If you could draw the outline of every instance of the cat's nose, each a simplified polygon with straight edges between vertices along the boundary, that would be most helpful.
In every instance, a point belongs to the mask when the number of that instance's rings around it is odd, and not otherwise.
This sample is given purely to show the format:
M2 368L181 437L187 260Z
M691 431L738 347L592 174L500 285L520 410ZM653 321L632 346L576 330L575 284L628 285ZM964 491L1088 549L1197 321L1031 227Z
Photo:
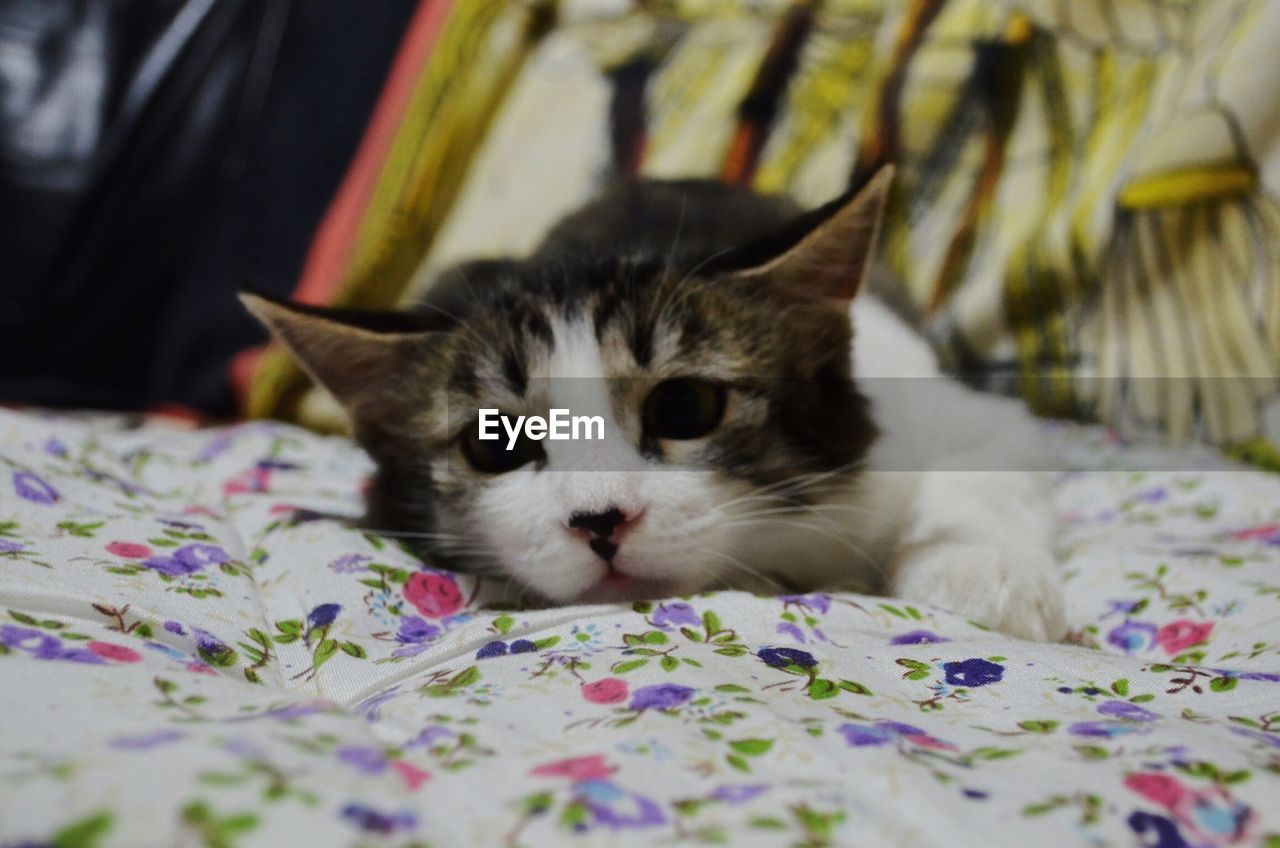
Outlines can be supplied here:
M577 530L584 530L596 537L606 539L614 534L617 529L628 522L628 517L622 510L616 507L600 512L574 512L567 521L569 528Z
M625 510L612 506L606 510L598 512L574 512L565 523L566 529L584 539L595 554L606 561L611 563L618 550L624 535L643 515L644 510L635 511Z

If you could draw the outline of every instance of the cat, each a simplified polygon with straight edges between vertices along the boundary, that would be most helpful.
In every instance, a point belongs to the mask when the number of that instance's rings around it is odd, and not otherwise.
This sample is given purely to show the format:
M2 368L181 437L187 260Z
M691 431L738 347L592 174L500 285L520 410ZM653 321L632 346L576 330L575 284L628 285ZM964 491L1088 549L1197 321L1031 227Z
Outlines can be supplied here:
M367 526L403 536L417 553L460 570L499 578L546 603L563 604L662 598L722 587L776 593L837 589L888 594L950 610L987 627L1032 640L1060 640L1066 631L1061 584L1053 554L1055 522L1032 417L1012 400L978 394L943 375L933 349L883 302L864 292L893 175L887 167L861 188L805 213L785 199L710 181L633 181L617 184L555 226L530 258L469 261L443 273L418 308L396 312L358 312L297 305L245 293L242 300L347 411L354 435L377 465L368 496ZM515 417L562 408L604 419L602 442L479 438L478 411L487 407Z

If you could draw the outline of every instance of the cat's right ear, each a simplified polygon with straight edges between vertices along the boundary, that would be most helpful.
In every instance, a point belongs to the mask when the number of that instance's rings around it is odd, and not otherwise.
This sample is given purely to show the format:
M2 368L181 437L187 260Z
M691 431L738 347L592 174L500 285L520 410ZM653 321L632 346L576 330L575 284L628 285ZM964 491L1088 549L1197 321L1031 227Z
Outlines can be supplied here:
M817 209L802 215L785 228L783 240L792 240L787 248L767 261L737 273L740 279L767 281L771 290L786 298L814 299L839 304L842 311L862 287L871 266L894 175L892 165L881 168L859 191L846 194Z
M353 415L394 389L392 384L415 352L421 352L432 334L440 328L424 316L410 313L329 309L281 301L250 292L240 292L240 300L291 352L300 365Z

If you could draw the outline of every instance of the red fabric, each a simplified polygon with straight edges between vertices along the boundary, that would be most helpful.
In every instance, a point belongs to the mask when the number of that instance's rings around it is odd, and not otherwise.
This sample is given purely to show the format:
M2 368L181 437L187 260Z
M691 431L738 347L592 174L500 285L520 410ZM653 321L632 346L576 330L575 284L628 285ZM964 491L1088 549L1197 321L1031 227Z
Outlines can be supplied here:
M420 0L397 54L363 137L344 178L316 232L293 295L294 301L325 306L333 302L354 249L357 233L378 177L416 85L455 0ZM231 362L228 375L239 408L244 410L251 381L266 345L243 351Z
M346 176L318 229L294 294L295 301L320 305L332 302L354 247L356 234L376 181L420 75L455 0L421 0L397 55L368 127Z

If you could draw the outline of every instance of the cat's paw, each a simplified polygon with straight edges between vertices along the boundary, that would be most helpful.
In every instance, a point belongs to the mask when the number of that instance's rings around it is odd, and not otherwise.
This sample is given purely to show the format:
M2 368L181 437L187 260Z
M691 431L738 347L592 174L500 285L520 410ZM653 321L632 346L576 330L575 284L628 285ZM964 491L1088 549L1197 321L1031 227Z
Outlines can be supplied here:
M1009 546L993 543L956 541L913 546L901 552L895 566L892 587L893 595L946 609L973 621L1018 638L1037 641L1059 641L1067 631L1061 582L1054 559L1048 550L1038 546Z

